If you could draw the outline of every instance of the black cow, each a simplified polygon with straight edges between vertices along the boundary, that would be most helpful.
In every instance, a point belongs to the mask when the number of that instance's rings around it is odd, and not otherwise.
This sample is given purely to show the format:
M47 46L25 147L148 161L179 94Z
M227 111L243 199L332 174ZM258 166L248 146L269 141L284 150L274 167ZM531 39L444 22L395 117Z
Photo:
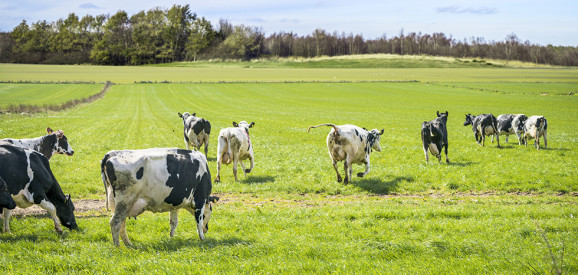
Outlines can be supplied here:
M0 176L7 184L8 190L18 207L25 208L35 204L48 211L55 225L55 229L58 233L62 233L61 224L70 229L75 229L77 226L74 215L74 205L70 199L70 195L64 195L59 184L52 173L48 160L44 155L32 150L22 148L7 144L0 144ZM4 232L10 232L9 226L10 210L4 209Z
M485 146L485 136L493 135L496 137L498 148L500 148L499 141L499 137L497 134L497 121L496 117L491 114L483 114L476 116L470 115L472 114L467 114L463 125L466 126L471 124L477 143L481 145L481 146Z
M428 148L433 155L438 158L438 160L441 164L441 151L445 147L446 163L449 163L448 152L448 136L446 127L447 123L448 112L442 113L440 114L438 110L437 114L437 118L429 122L425 121L422 124L421 136L422 140L423 148L427 164L429 160L428 152Z
M209 141L211 129L211 126L208 120L203 119L205 118L196 117L196 113L190 114L186 112L182 114L180 113L177 114L183 119L184 129L184 138L187 150L189 150L191 146L196 150L199 150L204 143L205 156L207 156L208 152Z
M14 139L10 138L2 139L1 141L7 142L19 147L34 150L43 154L50 160L53 154L65 154L71 156L75 153L68 141L67 137L64 135L62 130L58 130L55 132L49 127L47 127L47 135L31 139Z
M219 198L210 196L212 188L211 178L206 158L201 152L173 148L151 148L153 149L113 151L107 153L101 161L101 171L107 194L107 199L111 204L114 213L110 221L111 231L114 245L119 246L119 236L128 247L131 243L126 232L126 217L135 217L147 210L153 212L170 212L170 236L173 237L178 223L178 210L182 208L194 215L197 225L197 229L200 239L204 240L204 235L208 230L208 224L212 211L211 202L215 203Z
M506 141L508 144L508 138L510 134L515 134L518 138L519 145L521 145L522 141L523 128L525 121L527 118L524 114L515 114L517 115L510 114L502 114L497 117L497 129L498 135L506 135Z

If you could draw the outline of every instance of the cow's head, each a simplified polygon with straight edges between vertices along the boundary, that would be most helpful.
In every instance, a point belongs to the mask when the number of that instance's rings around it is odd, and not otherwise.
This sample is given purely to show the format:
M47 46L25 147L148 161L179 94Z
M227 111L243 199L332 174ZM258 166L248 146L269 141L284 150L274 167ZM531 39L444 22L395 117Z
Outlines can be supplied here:
M61 224L70 229L76 229L77 227L74 214L74 206L70 198L70 195L66 195L65 198L64 202L56 203L55 203L57 215L61 223Z
M380 142L380 138L383 133L384 133L384 129L383 129L380 131L376 129L374 129L368 132L368 142L369 142L372 149L379 152L381 151Z
M5 208L10 209L14 209L16 206L16 204L12 198L10 193L7 188L7 185L1 177L0 178L0 209Z
M202 223L202 227L201 229L200 224L197 224L199 233L200 240L204 240L204 234L208 232L209 228L208 224L210 220L212 213L212 204L217 203L219 199L219 197L213 196L209 196L208 202L204 205L203 210Z
M255 124L255 122L251 122L251 124L250 124L245 121L240 121L239 123L233 122L233 126L235 127L244 129L247 134L249 133L249 128L252 128Z
M197 114L195 113L191 114L187 112L184 112L182 115L179 111L178 116L182 118L185 123L187 119L187 118L191 116L195 116Z
M474 117L470 114L466 114L468 115L464 115L466 116L465 121L463 125L465 126L469 125L473 123L472 117Z
M49 127L47 127L47 132L49 135L54 133L56 138L56 141L53 148L53 153L61 154L65 154L69 156L71 156L75 153L68 141L67 137L64 135L62 130L58 130L55 132Z

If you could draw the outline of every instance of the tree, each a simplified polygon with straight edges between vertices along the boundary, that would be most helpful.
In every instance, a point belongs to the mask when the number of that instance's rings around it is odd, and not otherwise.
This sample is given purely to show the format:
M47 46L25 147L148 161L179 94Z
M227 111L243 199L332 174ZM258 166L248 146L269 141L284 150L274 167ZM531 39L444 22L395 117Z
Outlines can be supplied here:
M196 19L196 14L191 12L188 4L184 6L175 5L167 11L168 25L166 35L166 39L168 42L172 51L173 59L176 60L183 60L185 51L186 44L188 40L189 31L189 27L190 23Z
M108 20L104 26L104 34L102 39L96 44L91 53L91 59L97 64L120 65L128 64L130 53L130 45L132 44L131 35L131 30L127 13L124 11L120 10Z
M215 37L216 33L213 28L210 22L203 17L202 18L198 18L192 22L187 44L186 46L187 56L187 60L191 60L196 61L199 53L204 50L211 44Z

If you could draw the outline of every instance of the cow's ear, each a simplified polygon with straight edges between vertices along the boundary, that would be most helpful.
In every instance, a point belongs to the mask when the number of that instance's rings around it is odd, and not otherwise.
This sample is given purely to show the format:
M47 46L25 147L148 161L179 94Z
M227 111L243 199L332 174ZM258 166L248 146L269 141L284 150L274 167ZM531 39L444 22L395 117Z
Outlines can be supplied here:
M379 135L383 135L384 131L384 129L382 129L379 134Z
M238 127L238 124L237 123L233 121L232 125L235 127Z
M252 122L249 126L249 128L252 128L255 124L255 122Z
M440 114L438 109L437 114L437 116L440 117Z
M179 117L183 117L183 114L179 113Z
M196 116L196 113L193 113L192 116Z
M46 128L48 134L50 134L54 131L49 127L47 127L47 130Z
M449 114L449 112L448 111L445 112L446 114L447 117Z

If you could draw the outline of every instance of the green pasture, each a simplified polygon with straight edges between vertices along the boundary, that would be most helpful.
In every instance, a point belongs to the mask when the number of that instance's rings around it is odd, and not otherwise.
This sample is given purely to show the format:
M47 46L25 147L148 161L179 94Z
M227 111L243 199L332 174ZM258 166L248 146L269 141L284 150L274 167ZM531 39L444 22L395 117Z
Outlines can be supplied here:
M128 222L128 233L136 247L132 249L114 249L110 236L109 213L104 210L78 214L79 231L56 236L47 217L12 218L12 234L0 234L0 270L19 274L27 271L72 272L256 273L472 273L524 273L553 271L551 251L566 273L578 273L577 204L578 99L574 93L578 86L578 69L465 68L357 68L246 68L230 66L136 67L59 66L0 64L0 81L114 81L114 85L102 99L59 112L37 113L28 116L0 114L0 137L27 138L43 135L47 126L64 130L75 151L74 157L54 156L50 164L65 193L70 193L74 199L105 199L98 163L108 150L160 147L184 147L182 124L177 112L195 112L213 124L208 159L212 178L216 173L216 149L219 130L241 120L256 122L250 133L255 152L255 169L239 182L234 182L231 166L223 166L221 182L213 185L213 192L223 199L215 206L206 242L199 242L190 214L182 212L176 238L169 239L168 214L146 214ZM386 130L381 139L382 152L372 152L370 173L364 179L354 177L349 185L337 184L324 141L330 128L306 129L320 123L350 124ZM466 113L517 113L545 115L549 122L547 150L518 146L514 135L500 149L488 139L485 148L476 144L470 126L462 126ZM433 119L437 110L448 111L449 153L450 164L439 164L432 155L426 165L420 138L421 122ZM92 87L78 86L67 93L98 93L104 84ZM27 84L3 83L0 88L10 85L28 85L34 89L67 84ZM38 104L33 92L26 104ZM143 81L168 81L173 83L134 83ZM363 171L363 166L354 166L354 174Z
M21 104L42 106L47 105L58 105L72 100L86 98L94 94L98 93L103 86L102 84L42 84L20 83L0 83L0 110L5 109L11 106L16 106Z

